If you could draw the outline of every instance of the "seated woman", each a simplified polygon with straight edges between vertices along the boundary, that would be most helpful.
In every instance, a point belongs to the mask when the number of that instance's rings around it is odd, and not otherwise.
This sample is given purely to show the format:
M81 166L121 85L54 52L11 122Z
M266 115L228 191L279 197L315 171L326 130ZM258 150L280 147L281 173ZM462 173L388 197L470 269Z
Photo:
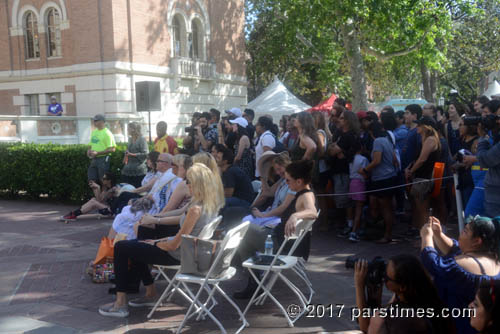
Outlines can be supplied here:
M172 165L173 173L182 180L176 187L167 203L161 211L155 215L145 214L135 226L138 240L147 239L156 239L176 234L179 228L178 221L172 221L171 216L167 216L168 212L186 207L191 198L190 192L185 180L187 171L192 165L192 158L183 154L178 154L174 156Z
M89 185L95 195L87 202L78 209L70 212L60 218L60 220L67 221L72 221L76 220L78 216L96 211L103 215L112 215L110 208L111 203L116 195L117 191L115 176L112 173L108 172L103 175L101 182L102 186L93 181L89 181Z
M385 281L386 288L394 294L386 308L387 313L382 315L380 310L371 318L362 316L358 318L361 332L372 334L397 334L401 333L412 334L453 333L453 325L450 319L429 316L425 317L417 316L417 310L433 310L434 314L440 314L444 306L432 281L419 260L415 256L402 254L392 257L386 266ZM367 282L368 264L367 260L358 260L355 265L354 281L355 281L357 309L362 313L365 308L381 307L382 285L375 286L372 290L372 284ZM409 309L413 310L415 316L391 316L390 309L399 311ZM377 305L368 305L365 290L368 290L368 295ZM372 292L377 296L371 296Z
M491 279L489 280L484 280L481 284L476 294L474 301L470 303L469 307L474 312L470 319L470 323L472 327L482 334L493 334L500 333L500 298L499 300L500 292L500 281Z
M239 260L243 261L253 256L258 252L264 252L264 247L265 241L268 235L272 235L274 248L278 249L284 240L285 236L289 236L294 233L298 220L303 219L313 219L317 218L317 210L315 206L315 197L310 186L313 161L309 160L301 160L290 164L286 167L285 178L290 190L297 192L292 201L280 216L281 221L277 226L272 229L268 227L251 224L247 232L238 249ZM308 233L294 252L294 256L300 256L307 260L310 248L310 233ZM238 299L243 299L250 298L257 287L255 280L249 276L248 286L242 291L234 293L234 297ZM283 251L285 253L289 250L288 244Z
M250 221L251 223L272 228L281 222L280 216L293 200L295 196L295 192L290 190L285 178L285 169L291 162L288 152L284 152L277 154L271 151L266 151L259 160L258 166L260 174L263 176L261 186L261 191L259 195L254 201L252 205L252 214L243 218L243 221ZM271 169L279 176L279 180L270 187L267 182ZM257 208L269 198L273 198L272 205L262 212Z
M422 228L420 233L422 238L421 253L422 262L433 277L439 293L448 308L465 308L474 298L475 291L478 283L493 278L500 279L499 245L500 235L500 222L498 218L492 219L478 216L467 218L465 228L460 234L458 242L446 236L442 231L439 220L432 216ZM475 333L475 330L470 326L468 317L454 318L458 334Z
M141 182L141 187L142 187L149 183L153 178L157 177L156 163L160 153L156 151L150 151L148 155L146 162L147 168L148 170Z
M171 198L175 190L182 181L182 179L179 175L179 170L172 168L172 171L168 170L166 173L172 174L170 180L164 185L160 191L155 192L151 195L138 199L132 200L131 204L124 207L121 212L116 216L111 229L108 235L109 238L113 238L118 233L126 234L128 240L137 238L137 229L135 226L145 214L155 215L163 210ZM136 200L142 203L148 203L149 207L148 211L142 211L132 212L131 208ZM177 161L183 161L185 157L179 157Z
M192 199L186 214L182 218L180 224L181 228L175 236L164 239L139 241L135 240L117 242L114 248L114 261L115 279L117 287L117 297L115 302L99 307L99 313L104 316L121 317L127 317L129 313L128 309L126 292L128 287L129 271L134 271L139 276L146 288L146 296L138 299L129 301L128 305L133 307L152 306L156 303L157 295L148 264L175 265L180 263L180 250L181 238L182 234L197 236L206 224L215 218L224 204L224 198L223 189L216 176L211 170L202 164L196 163L187 171L186 182L190 190Z

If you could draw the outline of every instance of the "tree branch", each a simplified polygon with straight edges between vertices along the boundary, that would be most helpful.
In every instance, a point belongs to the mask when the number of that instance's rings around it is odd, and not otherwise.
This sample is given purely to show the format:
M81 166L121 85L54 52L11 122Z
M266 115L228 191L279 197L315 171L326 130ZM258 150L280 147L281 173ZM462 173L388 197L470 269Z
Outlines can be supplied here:
M395 52L386 53L382 51L380 51L368 46L362 45L362 49L365 53L373 56L380 60L384 61L394 57L406 55L414 51L419 49L422 45L428 32L430 28L428 30L424 32L424 34L420 40L420 41L411 47L404 50L394 51Z

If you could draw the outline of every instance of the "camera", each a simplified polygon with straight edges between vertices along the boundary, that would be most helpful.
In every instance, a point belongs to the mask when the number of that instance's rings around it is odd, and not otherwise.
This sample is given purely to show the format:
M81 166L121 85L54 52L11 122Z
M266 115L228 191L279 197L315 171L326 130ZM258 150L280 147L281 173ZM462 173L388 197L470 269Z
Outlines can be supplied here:
M484 129L486 130L490 130L495 129L497 125L496 122L499 118L499 116L492 114L490 114L483 117L484 116L472 116L464 117L463 119L464 125L468 126L481 124Z
M185 133L186 133L190 136L194 137L194 135L196 131L194 127L192 126L188 126L190 127L185 127L184 129Z
M375 256L372 260L368 262L367 283L373 285L378 285L382 284L385 276L386 270L386 261L380 256ZM356 257L347 257L345 264L346 268L350 269L354 268L355 264L360 260Z

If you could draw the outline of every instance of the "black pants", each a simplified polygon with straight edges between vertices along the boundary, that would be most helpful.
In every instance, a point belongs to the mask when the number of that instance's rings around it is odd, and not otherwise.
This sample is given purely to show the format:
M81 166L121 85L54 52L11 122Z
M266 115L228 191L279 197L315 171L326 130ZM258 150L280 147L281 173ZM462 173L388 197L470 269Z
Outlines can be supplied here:
M168 252L163 250L158 247L135 240L124 240L116 243L114 247L114 261L115 279L116 287L118 292L126 292L130 280L136 277L143 282L145 286L152 285L153 279L148 264L171 265L177 265L181 263L178 260L172 257ZM131 264L129 268L129 260Z
M151 240L159 239L170 236L175 236L180 229L180 225L160 225L156 224L151 228L144 226L139 226L137 236L137 240L142 240L153 239Z
M145 175L130 176L126 175L122 175L121 178L122 183L127 183L132 185L136 188L137 188L141 187L141 183Z
M115 199L111 206L111 210L114 214L118 214L122 212L123 207L127 206L130 199L138 198L142 197L138 194L126 191L121 193L119 197Z

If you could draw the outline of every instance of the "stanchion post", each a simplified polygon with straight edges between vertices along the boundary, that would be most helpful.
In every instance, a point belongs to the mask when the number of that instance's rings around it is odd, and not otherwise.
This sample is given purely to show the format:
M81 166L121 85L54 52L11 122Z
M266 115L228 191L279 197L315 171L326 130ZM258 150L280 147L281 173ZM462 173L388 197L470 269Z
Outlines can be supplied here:
M454 197L456 198L457 214L459 226L459 231L462 232L464 228L464 212L461 194L461 192L458 188L459 181L458 180L458 175L459 174L455 173L453 175L455 192L456 196Z

